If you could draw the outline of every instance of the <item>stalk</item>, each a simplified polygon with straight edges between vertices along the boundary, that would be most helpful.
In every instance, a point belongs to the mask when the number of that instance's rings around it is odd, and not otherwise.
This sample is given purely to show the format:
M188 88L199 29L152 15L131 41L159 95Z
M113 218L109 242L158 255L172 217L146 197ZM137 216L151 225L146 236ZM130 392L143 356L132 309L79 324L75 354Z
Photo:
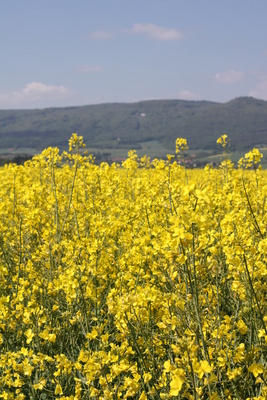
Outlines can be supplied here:
M261 231L259 226L255 215L250 202L248 194L246 188L245 184L244 179L242 181L244 190L245 192L246 198L248 203L249 209L254 221L256 229L259 233L262 239L264 238L264 236Z
M70 196L68 205L64 220L62 226L62 227L59 234L58 241L60 242L62 234L63 233L67 218L68 217L71 204L74 190L75 182L76 177L78 168L78 162L76 159L75 168L72 184Z
M254 297L255 301L259 314L263 329L264 329L266 335L267 335L267 331L263 317L260 307L255 290L254 289L251 277L249 271L246 258L244 254L243 256L243 260L244 260L245 267L248 277L249 283L251 290L252 293Z
M54 160L54 153L53 151L51 167L52 177L52 189L54 193L55 198L56 216L56 225L57 237L59 237L59 229L60 231L59 218L58 204L57 195L56 184L55 177Z
M199 310L199 306L197 296L197 289L195 290L191 275L187 260L186 260L185 264L186 268L186 272L188 276L190 288L191 290L193 301L195 312L197 322L199 330L203 348L204 354L205 359L210 363L209 355L208 353L203 331L202 327L202 323ZM185 253L183 245L181 241L180 241L184 255L185 255ZM195 286L196 284L196 278L195 280Z

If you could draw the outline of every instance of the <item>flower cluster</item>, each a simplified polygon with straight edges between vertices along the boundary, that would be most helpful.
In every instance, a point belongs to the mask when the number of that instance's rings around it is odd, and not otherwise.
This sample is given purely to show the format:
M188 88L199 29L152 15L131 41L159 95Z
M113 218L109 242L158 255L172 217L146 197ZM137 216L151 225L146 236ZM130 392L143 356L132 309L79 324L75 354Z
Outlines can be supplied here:
M176 141L176 153L177 155L180 151L184 152L183 151L188 149L187 140L184 138L177 138Z
M251 168L251 166L254 170L260 163L261 159L263 156L257 148L252 148L254 149L247 153L246 153L244 157L243 157L239 160L238 164L240 168Z
M225 149L226 149L229 144L229 142L228 135L224 134L220 136L217 140L217 144L220 144L224 150Z
M141 158L133 151L122 165L103 163L98 167L91 156L82 155L83 138L74 134L70 140L70 152L60 154L57 148L48 148L21 167L10 163L0 170L0 399L54 399L69 400L92 399L186 399L190 400L203 399L267 399L267 286L267 215L266 211L267 179L266 171L235 170L230 160L224 160L219 169L187 170L186 180L183 168L170 155L168 160ZM188 149L186 139L177 139L176 152ZM260 156L253 150L253 161L260 161ZM222 145L226 144L226 138L222 138Z

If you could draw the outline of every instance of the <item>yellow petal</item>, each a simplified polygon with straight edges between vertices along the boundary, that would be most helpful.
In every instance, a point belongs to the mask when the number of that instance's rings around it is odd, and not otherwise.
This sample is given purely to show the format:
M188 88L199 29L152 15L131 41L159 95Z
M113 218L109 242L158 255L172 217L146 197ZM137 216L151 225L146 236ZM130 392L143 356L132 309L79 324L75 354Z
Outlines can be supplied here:
M260 374L264 372L264 368L263 368L262 364L259 364L253 363L248 369L249 372L253 373L254 377L256 377Z
M212 370L212 368L206 360L203 360L201 363L201 369L206 373L210 373Z
M172 379L170 383L170 396L177 396L180 391L181 391L183 383L185 382L185 372L181 369L177 369L173 372L173 376Z

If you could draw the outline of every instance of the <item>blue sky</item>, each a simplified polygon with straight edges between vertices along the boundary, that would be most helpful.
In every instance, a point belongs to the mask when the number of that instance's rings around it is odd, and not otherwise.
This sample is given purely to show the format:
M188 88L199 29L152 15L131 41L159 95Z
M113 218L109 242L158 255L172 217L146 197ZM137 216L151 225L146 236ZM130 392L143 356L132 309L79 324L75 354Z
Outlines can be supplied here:
M2 0L0 4L0 109L58 107L117 102L131 102L153 99L207 100L225 102L240 96L250 96L267 100L267 0L38 0Z

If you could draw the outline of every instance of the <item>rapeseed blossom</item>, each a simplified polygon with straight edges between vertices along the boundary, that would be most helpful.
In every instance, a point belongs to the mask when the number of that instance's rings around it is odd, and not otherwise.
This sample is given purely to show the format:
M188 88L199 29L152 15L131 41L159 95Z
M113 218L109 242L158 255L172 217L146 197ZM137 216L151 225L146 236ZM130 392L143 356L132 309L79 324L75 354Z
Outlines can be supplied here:
M74 133L69 142L69 151L61 154L57 148L50 147L20 167L10 163L0 170L0 399L59 398L63 400L94 399L222 399L266 399L267 314L266 295L267 253L267 173L259 168L261 154L256 148L245 155L239 169L235 169L227 154L229 142L226 134L217 140L222 147L224 157L218 169L208 166L203 170L186 170L169 154L166 160L139 158L134 150L122 164L94 164L94 157L85 155L83 138ZM188 149L187 140L179 137L174 145L177 157Z

